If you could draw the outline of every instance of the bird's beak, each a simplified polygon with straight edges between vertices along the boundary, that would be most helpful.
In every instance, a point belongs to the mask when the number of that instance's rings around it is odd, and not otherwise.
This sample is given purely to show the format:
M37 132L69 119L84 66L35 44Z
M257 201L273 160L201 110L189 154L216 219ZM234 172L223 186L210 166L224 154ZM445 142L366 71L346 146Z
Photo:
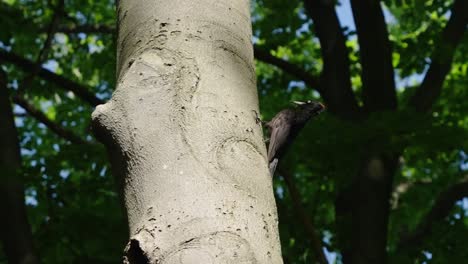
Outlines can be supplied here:
M325 105L319 102L320 107L321 105L321 109L323 112L326 108Z
M317 112L317 114L319 114L325 111L326 108L325 105L319 102L318 103L320 107L320 108Z
M296 101L291 102L298 105L304 105L305 103L306 102Z

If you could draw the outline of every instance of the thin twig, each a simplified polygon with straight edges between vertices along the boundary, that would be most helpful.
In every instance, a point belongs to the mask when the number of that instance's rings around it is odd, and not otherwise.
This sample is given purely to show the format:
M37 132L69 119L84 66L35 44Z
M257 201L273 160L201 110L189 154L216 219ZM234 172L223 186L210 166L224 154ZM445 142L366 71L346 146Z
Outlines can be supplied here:
M42 78L55 84L60 88L64 90L72 92L80 98L86 101L94 106L105 103L104 101L98 98L86 87L76 82L41 67L37 75ZM25 71L31 71L35 63L11 52L0 49L0 63L3 63L3 61L7 61L17 66Z
M448 216L456 201L468 196L468 175L465 175L463 179L459 182L449 187L438 195L433 205L427 214L423 218L418 225L414 231L402 237L398 246L399 251L403 250L407 248L417 248L422 242L431 232L431 228L434 223L443 219Z
M34 64L28 75L23 79L18 88L19 93L23 93L26 88L29 87L41 68L42 63L47 59L49 52L51 48L53 38L58 28L59 23L63 15L64 11L64 0L60 0L55 9L55 11L51 21L48 27L46 39L41 50L40 51Z
M76 144L88 144L91 143L83 139L70 130L64 128L57 124L53 121L48 118L44 113L35 107L24 98L18 95L13 97L13 102L22 107L28 114L36 119L60 137L65 139L70 142Z

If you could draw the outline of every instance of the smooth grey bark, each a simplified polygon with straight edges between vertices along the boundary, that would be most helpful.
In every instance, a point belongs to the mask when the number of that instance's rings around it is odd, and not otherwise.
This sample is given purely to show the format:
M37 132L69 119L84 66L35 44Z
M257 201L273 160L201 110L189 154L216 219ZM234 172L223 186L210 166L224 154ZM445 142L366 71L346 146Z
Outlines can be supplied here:
M34 250L31 228L28 222L25 205L22 176L19 171L21 167L21 160L19 143L7 87L7 82L5 73L0 68L0 210L1 214L0 221L0 235L8 262L18 264L34 264L39 263L38 258Z
M125 250L124 263L282 263L277 224L277 215L261 126L255 121L258 104L251 38L250 1L180 0L142 1L120 0L118 6L118 85L109 103L98 106L93 114L93 123L98 138L105 143L111 158L114 173L119 179L129 222L130 240Z

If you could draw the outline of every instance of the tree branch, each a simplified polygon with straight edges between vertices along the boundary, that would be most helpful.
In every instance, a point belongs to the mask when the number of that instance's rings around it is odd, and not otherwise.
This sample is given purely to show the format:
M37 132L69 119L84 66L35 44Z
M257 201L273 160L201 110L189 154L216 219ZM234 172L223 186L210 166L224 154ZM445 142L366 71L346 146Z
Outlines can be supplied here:
M75 94L80 98L94 106L105 103L93 94L87 90L89 89L82 85L64 77L56 74L44 68L40 68L38 72L38 76L57 85L59 87L67 91L71 91ZM0 63L4 63L2 62L5 61L9 62L15 65L28 72L33 70L34 64L33 62L15 54L4 50L0 49Z
M360 59L362 67L363 97L364 107L367 112L396 109L397 105L394 76L394 72L392 64L392 52L391 45L388 38L388 33L382 9L380 5L380 1L358 0L351 0L353 15L357 30L359 45Z
M408 181L402 182L398 184L393 188L391 204L392 209L394 209L398 208L400 199L402 195L408 192L408 191L416 186L419 186L424 184L428 184L432 183L432 180L418 180L416 181Z
M321 264L327 264L328 262L323 251L323 245L321 240L318 235L312 220L306 212L302 205L302 198L300 193L295 183L292 175L280 168L280 173L285 181L292 200L294 209L301 219L303 223L305 229L312 245L314 253L317 259L317 262Z
M51 120L42 112L31 104L24 98L20 96L13 96L13 102L17 104L27 111L29 115L33 117L43 124L52 131L60 137L65 139L70 142L76 144L89 144L89 142L84 140L71 131L64 128L60 126Z
M80 33L91 34L112 34L116 32L116 30L114 26L106 25L75 25L65 26L63 25L58 28L57 32L65 33L66 34L76 34ZM46 29L40 29L43 31Z
M465 33L468 22L468 1L464 0L456 0L454 3L449 21L444 29L432 55L431 60L432 62L425 76L421 85L410 99L409 105L420 112L428 112L432 106L440 95L444 81L451 68L452 61L457 47L461 41L464 33Z
M47 29L47 36L42 48L39 52L36 61L33 66L33 67L27 76L23 80L19 86L18 90L21 92L27 87L29 86L36 76L41 67L41 64L47 59L54 36L58 27L58 25L64 12L64 0L60 0L55 9L55 11L51 21Z
M47 37L39 54L36 62L37 70L41 69L40 68L41 63L46 60L55 34L57 32L59 24L61 19L64 14L64 0L59 0L59 2L57 5L51 22L47 29Z
M324 64L320 79L322 94L329 110L344 118L350 119L356 117L359 112L359 107L353 91L351 83L349 55L346 45L346 39L344 35L335 10L335 1L311 0L304 0L305 9L312 19L314 23L314 28L320 42L322 56Z
M418 225L416 229L412 233L401 238L400 242L398 245L398 251L400 251L409 248L419 248L424 239L431 234L431 227L437 222L443 219L448 216L454 205L456 201L468 196L468 175L466 175L463 180L447 189L439 194L430 210Z
M318 90L316 91L321 92L318 78L309 73L305 71L301 68L289 62L279 58L272 55L267 51L263 50L259 46L254 45L254 55L257 60L273 65L279 68L289 74L298 78L303 81L309 86L313 89Z

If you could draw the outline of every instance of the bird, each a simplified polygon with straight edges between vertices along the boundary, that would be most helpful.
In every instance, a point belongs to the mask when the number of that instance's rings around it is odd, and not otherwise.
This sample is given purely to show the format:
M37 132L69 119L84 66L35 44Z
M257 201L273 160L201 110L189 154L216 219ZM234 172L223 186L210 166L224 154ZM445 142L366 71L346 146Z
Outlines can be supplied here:
M268 156L269 167L271 176L273 176L280 158L284 155L289 146L290 146L301 130L311 118L316 116L325 110L325 106L320 102L308 100L307 102L295 101L292 102L297 106L293 108L286 108L277 113L271 121L264 123L265 127L270 130L270 136L268 150L267 154Z

